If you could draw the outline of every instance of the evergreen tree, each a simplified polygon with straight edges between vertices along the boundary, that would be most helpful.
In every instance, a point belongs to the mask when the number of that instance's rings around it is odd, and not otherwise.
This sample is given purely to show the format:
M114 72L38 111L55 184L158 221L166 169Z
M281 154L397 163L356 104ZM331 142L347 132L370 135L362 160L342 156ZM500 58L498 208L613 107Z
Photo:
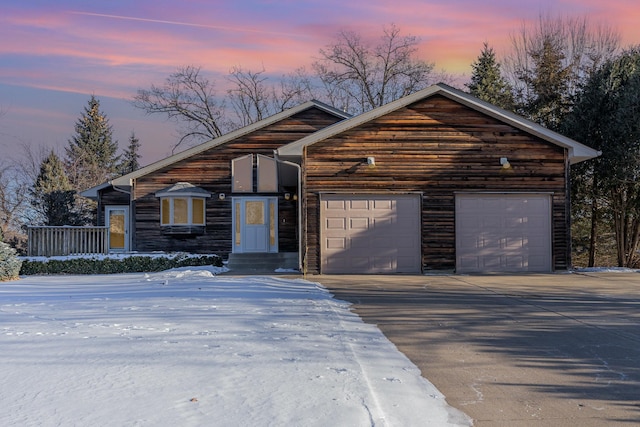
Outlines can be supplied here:
M31 191L32 201L32 205L42 219L43 224L47 226L78 225L82 222L79 217L75 207L75 197L76 193L73 189L66 174L64 164L60 158L52 151L42 162L40 166L40 171Z
M67 143L65 165L70 184L75 191L79 192L100 184L116 176L118 171L119 158L116 154L118 150L118 142L112 139L112 129L107 117L100 109L100 101L92 95L83 113L75 125L75 134ZM76 195L74 211L78 214L81 222L87 224L92 223L95 216L95 202Z
M129 139L129 144L127 148L124 152L122 156L122 161L119 167L119 173L122 175L132 172L140 168L139 160L140 158L138 151L140 147L140 143L134 132L132 132Z
M116 175L119 158L116 154L118 150L118 142L112 139L112 128L106 115L100 109L100 101L92 95L84 112L75 124L75 134L68 142L68 146L66 150L66 167L69 180L73 188L79 191L87 189L111 179Z
M568 87L572 71L571 67L563 64L565 56L557 39L550 37L543 39L539 47L531 50L529 54L532 60L532 69L521 71L520 78L526 85L526 92L523 105L521 105L521 112L533 120L552 130L558 130L563 119L570 110L571 104Z
M553 130L559 130L564 119L571 110L577 94L592 74L607 60L613 58L618 50L620 37L616 31L605 25L590 22L586 17L554 17L550 15L541 15L537 22L530 22L523 25L520 31L512 35L512 50L504 59L506 74L513 88L516 112Z
M22 264L22 260L18 258L16 250L6 243L0 241L0 281L17 280Z
M481 53L477 60L472 64L472 73L470 83L466 84L471 94L485 101L502 108L509 110L513 109L514 102L512 90L511 86L501 73L501 66L496 59L495 51L485 42Z
M640 245L640 121L640 56L640 46L629 49L613 60L606 62L602 68L592 76L582 92L572 112L567 118L563 132L603 152L601 156L582 165L572 172L574 198L591 205L591 248L594 254L597 241L598 220L605 214L610 217L616 239L618 262L619 266L634 267Z

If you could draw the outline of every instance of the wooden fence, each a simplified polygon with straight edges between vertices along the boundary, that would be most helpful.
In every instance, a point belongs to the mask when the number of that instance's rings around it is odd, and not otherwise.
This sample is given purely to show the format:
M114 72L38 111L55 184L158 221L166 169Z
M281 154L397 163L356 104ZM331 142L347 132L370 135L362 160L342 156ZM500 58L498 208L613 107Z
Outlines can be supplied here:
M108 253L108 227L94 226L84 226L80 227L64 226L41 226L37 227L28 227L28 256L61 256L79 254L104 254Z

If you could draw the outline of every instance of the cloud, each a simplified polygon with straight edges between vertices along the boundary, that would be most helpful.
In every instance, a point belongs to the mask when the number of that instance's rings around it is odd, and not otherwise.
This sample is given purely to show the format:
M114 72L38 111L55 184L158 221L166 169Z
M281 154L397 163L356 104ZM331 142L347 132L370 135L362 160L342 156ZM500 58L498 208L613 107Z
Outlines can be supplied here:
M259 29L255 29L242 27L238 27L215 25L193 23L164 20L126 16L76 11L69 11L70 14L89 16L132 21L163 24L179 26L183 26L208 29L246 33L253 33L267 35L272 35L294 37L305 37L304 34L300 34L281 32Z

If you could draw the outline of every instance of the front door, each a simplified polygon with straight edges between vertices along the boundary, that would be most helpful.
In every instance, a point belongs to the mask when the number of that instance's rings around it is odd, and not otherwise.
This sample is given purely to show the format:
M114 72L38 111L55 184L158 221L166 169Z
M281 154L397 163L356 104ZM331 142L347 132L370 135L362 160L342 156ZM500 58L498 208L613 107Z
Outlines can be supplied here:
M234 236L233 253L257 253L278 252L277 239L277 198L273 197L237 197L233 199L233 224Z
M129 232L128 228L129 220L129 208L126 206L111 206L105 208L105 225L109 228L108 237L109 251L129 251Z

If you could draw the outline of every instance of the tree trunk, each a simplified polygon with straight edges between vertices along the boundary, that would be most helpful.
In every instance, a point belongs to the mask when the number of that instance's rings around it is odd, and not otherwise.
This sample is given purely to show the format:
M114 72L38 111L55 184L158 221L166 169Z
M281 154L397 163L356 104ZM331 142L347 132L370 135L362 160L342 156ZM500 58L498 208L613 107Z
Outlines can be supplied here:
M595 267L595 261L597 241L597 232L598 210L598 205L596 191L597 182L595 175L592 189L591 220L590 238L589 247L589 252L588 267Z
M590 235L589 252L588 267L595 267L595 260L597 240L597 203L594 198L592 203L591 216L591 228Z

